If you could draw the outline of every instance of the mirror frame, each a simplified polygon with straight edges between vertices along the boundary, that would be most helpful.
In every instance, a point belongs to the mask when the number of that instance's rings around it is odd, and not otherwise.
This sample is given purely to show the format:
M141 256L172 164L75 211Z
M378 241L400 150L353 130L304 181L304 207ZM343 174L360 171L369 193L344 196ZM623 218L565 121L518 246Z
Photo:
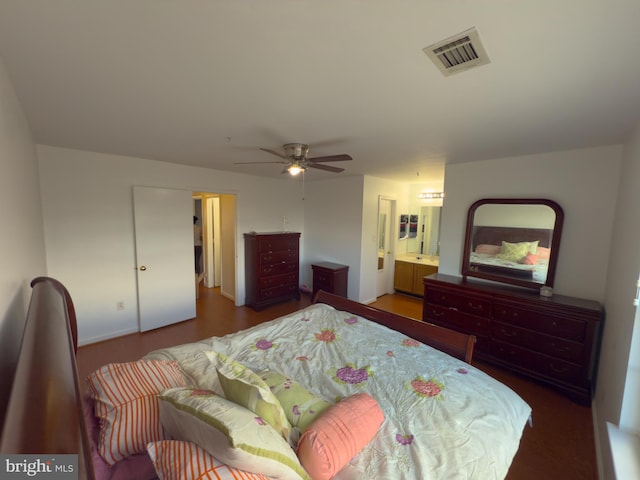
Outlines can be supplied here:
M465 281L467 276L525 287L538 289L544 286L552 287L554 282L564 216L563 210L556 202L546 199L523 199L501 198L490 198L476 201L469 208L468 212L461 271L462 275ZM472 270L470 264L470 255L473 242L472 238L475 212L480 206L491 205L544 205L550 207L555 213L555 219L550 246L551 250L545 283L541 283L494 273L480 272Z

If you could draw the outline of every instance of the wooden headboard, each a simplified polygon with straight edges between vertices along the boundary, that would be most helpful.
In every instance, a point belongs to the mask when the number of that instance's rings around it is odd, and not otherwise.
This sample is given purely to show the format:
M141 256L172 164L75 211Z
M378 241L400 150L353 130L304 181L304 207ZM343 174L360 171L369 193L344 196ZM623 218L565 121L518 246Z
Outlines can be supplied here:
M472 250L475 251L476 247L481 244L498 245L502 245L502 241L513 243L539 241L539 247L550 247L553 233L552 229L523 228L509 227L485 226L474 226L472 237Z
M77 348L77 328L75 312L69 292L59 281L46 277L39 277L30 282L33 290L25 324L16 370L5 416L5 421L0 439L0 452L7 454L78 454L78 479L94 479L89 443L85 424L75 356Z

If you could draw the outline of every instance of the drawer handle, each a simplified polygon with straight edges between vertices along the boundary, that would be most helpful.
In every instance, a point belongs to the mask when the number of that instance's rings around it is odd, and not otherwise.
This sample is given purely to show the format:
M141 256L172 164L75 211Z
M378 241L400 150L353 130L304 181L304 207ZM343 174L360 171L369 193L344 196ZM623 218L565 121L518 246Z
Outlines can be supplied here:
M550 366L550 368L554 371L558 373L564 373L568 371L568 369L567 367L563 367L559 368L555 367L553 363L551 363Z
M517 332L512 331L508 331L503 328L499 331L506 337L515 337L518 335Z
M458 308L454 307L449 307L449 310L456 311L458 311Z
M436 311L437 310L432 310L431 313L434 317L440 317L444 316L444 312Z
M500 312L503 317L505 317L509 316L508 312L505 310L501 310L501 312ZM518 313L516 312L512 312L510 316L514 318L516 318L518 317Z
M477 305L471 302L468 302L468 306L472 309L477 310L482 310L483 308L484 307L480 304Z
M551 346L556 352L567 352L570 350L568 346L558 346L553 342L552 341Z

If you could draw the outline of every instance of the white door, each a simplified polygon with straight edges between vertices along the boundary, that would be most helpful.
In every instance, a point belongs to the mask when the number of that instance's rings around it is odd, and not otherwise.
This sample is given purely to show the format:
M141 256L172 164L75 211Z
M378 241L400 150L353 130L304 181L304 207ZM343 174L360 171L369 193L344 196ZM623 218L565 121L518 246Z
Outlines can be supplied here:
M394 230L395 200L381 196L379 197L378 220L378 249L377 266L378 270L376 288L376 295L377 297L394 292L393 284L394 264L393 246L394 244L392 237Z
M133 191L134 201L135 244L136 250L139 321L140 331L146 331L195 317L194 258L192 200L192 191L136 186Z

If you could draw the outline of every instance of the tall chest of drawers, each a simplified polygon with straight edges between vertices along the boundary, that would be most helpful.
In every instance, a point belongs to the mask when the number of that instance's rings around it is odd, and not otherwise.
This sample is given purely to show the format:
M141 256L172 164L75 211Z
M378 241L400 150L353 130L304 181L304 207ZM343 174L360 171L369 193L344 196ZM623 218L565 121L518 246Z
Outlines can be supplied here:
M300 299L299 284L299 243L300 233L279 232L273 233L252 233L244 233L245 245L245 304L256 310L260 310L269 305L293 298Z
M458 277L438 274L424 278L425 291L422 320L477 336L477 342L473 353L476 358L522 374L560 390L576 402L590 405L594 381L601 330L602 308L598 302L559 295L551 297L540 297L537 292L464 280Z

